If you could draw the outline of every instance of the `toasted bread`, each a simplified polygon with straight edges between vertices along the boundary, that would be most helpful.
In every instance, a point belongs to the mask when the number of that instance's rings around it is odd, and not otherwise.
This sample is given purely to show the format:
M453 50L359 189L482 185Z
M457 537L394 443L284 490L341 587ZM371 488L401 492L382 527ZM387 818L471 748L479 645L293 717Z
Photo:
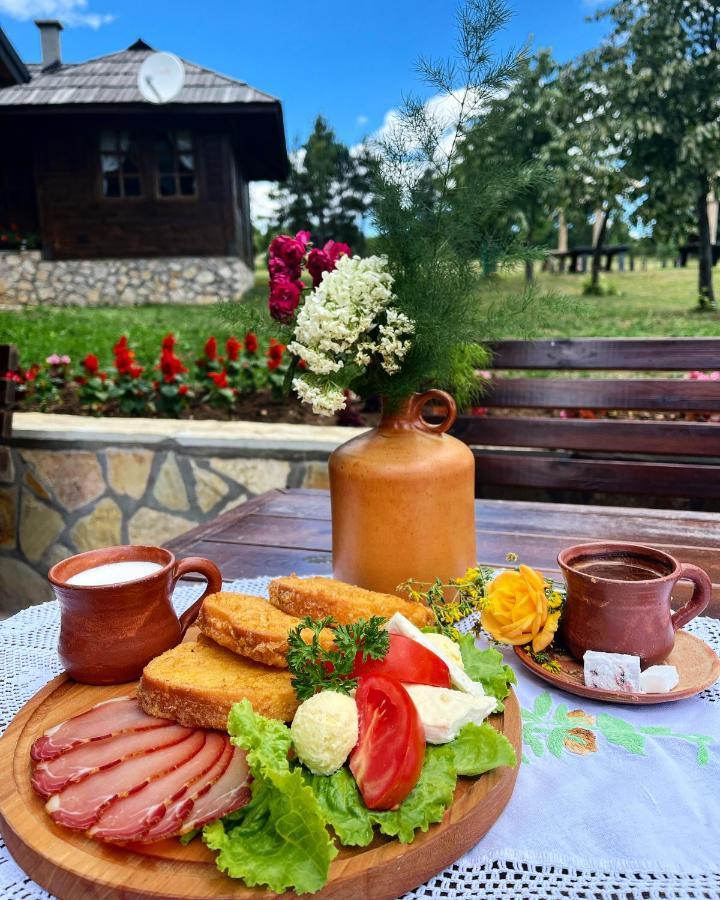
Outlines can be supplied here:
M434 618L431 610L421 603L409 601L393 595L374 592L325 577L313 577L303 578L294 575L276 579L269 584L269 601L279 609L289 614L299 617L308 615L316 619L331 615L338 624L347 624L361 618L368 619L373 615L388 618L399 611L417 626L422 627L433 624Z
M139 703L146 713L172 719L185 726L226 730L229 710L234 703L247 698L256 713L285 721L291 721L298 705L288 672L240 657L201 636L197 642L189 641L181 644L155 658L145 667L137 692Z
M220 592L209 596L204 600L200 613L195 623L203 634L233 652L270 666L287 668L288 632L299 624L299 619L280 610L263 598L238 593ZM324 629L320 636L321 646L328 647L332 646L333 636L331 631ZM312 632L306 631L303 636L309 636Z

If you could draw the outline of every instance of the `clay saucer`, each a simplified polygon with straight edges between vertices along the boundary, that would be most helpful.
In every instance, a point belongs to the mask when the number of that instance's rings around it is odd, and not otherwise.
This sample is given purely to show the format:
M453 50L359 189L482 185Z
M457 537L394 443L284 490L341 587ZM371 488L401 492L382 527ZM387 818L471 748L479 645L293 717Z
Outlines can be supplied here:
M676 666L679 676L678 686L668 693L623 693L585 686L583 674L583 665L564 651L554 651L551 646L546 652L560 667L560 673L550 672L532 658L524 647L514 647L515 652L521 663L542 679L559 689L580 696L607 702L630 704L650 704L670 702L688 698L711 686L720 676L720 660L711 647L699 638L687 632L681 630L676 633L674 648L664 663Z

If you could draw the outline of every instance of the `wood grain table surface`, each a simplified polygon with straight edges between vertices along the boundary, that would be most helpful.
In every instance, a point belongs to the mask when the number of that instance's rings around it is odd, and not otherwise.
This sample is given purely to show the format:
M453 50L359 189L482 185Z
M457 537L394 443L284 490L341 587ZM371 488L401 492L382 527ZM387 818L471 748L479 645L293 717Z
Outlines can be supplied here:
M492 500L476 500L477 551L479 564L496 567L507 566L507 552L517 553L520 561L560 579L556 556L563 547L592 540L621 540L650 545L668 552L682 562L692 563L706 570L713 583L713 599L705 614L720 618L720 514L649 509ZM332 570L330 504L328 491L301 489L271 490L177 537L166 545L179 557L195 555L211 558L221 569L225 580L294 573L301 575L326 574ZM682 581L675 590L675 606L687 601L691 586Z

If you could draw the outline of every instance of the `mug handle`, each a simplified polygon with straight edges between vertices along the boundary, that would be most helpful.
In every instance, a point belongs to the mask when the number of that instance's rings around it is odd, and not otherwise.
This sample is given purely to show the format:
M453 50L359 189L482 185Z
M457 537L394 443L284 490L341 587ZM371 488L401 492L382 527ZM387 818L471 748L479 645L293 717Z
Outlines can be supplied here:
M430 389L419 395L413 401L413 415L424 430L433 433L441 434L449 430L456 420L457 414L457 407L454 398L447 392L437 389ZM423 407L430 401L440 402L447 407L446 416L438 423L429 423L422 415Z
M197 573L207 578L207 586L201 597L192 604L179 618L181 633L184 637L187 630L195 620L200 610L203 601L208 595L222 591L222 576L218 567L210 560L200 557L188 557L175 563L173 575L173 590L178 580L183 576L190 573Z
M700 568L692 564L680 563L680 571L675 583L680 580L685 579L694 582L694 589L691 599L671 616L671 622L674 632L682 627L705 610L712 596L712 584L708 575Z

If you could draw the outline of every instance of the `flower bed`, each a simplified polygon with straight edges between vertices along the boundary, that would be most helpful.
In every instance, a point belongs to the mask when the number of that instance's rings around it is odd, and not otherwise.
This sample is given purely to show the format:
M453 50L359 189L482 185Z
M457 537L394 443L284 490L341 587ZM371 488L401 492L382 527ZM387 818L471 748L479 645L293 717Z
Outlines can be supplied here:
M199 356L193 361L179 357L175 337L170 333L163 338L156 361L142 365L125 335L114 344L112 367L102 368L97 353L89 353L77 364L66 355L52 354L42 363L35 362L4 374L4 378L15 383L18 409L95 415L156 416L175 418L264 418L268 421L315 422L319 419L295 400L284 396L283 385L288 367L284 345L274 339L263 345L252 331L241 340L232 335L220 349L214 335L207 338Z

